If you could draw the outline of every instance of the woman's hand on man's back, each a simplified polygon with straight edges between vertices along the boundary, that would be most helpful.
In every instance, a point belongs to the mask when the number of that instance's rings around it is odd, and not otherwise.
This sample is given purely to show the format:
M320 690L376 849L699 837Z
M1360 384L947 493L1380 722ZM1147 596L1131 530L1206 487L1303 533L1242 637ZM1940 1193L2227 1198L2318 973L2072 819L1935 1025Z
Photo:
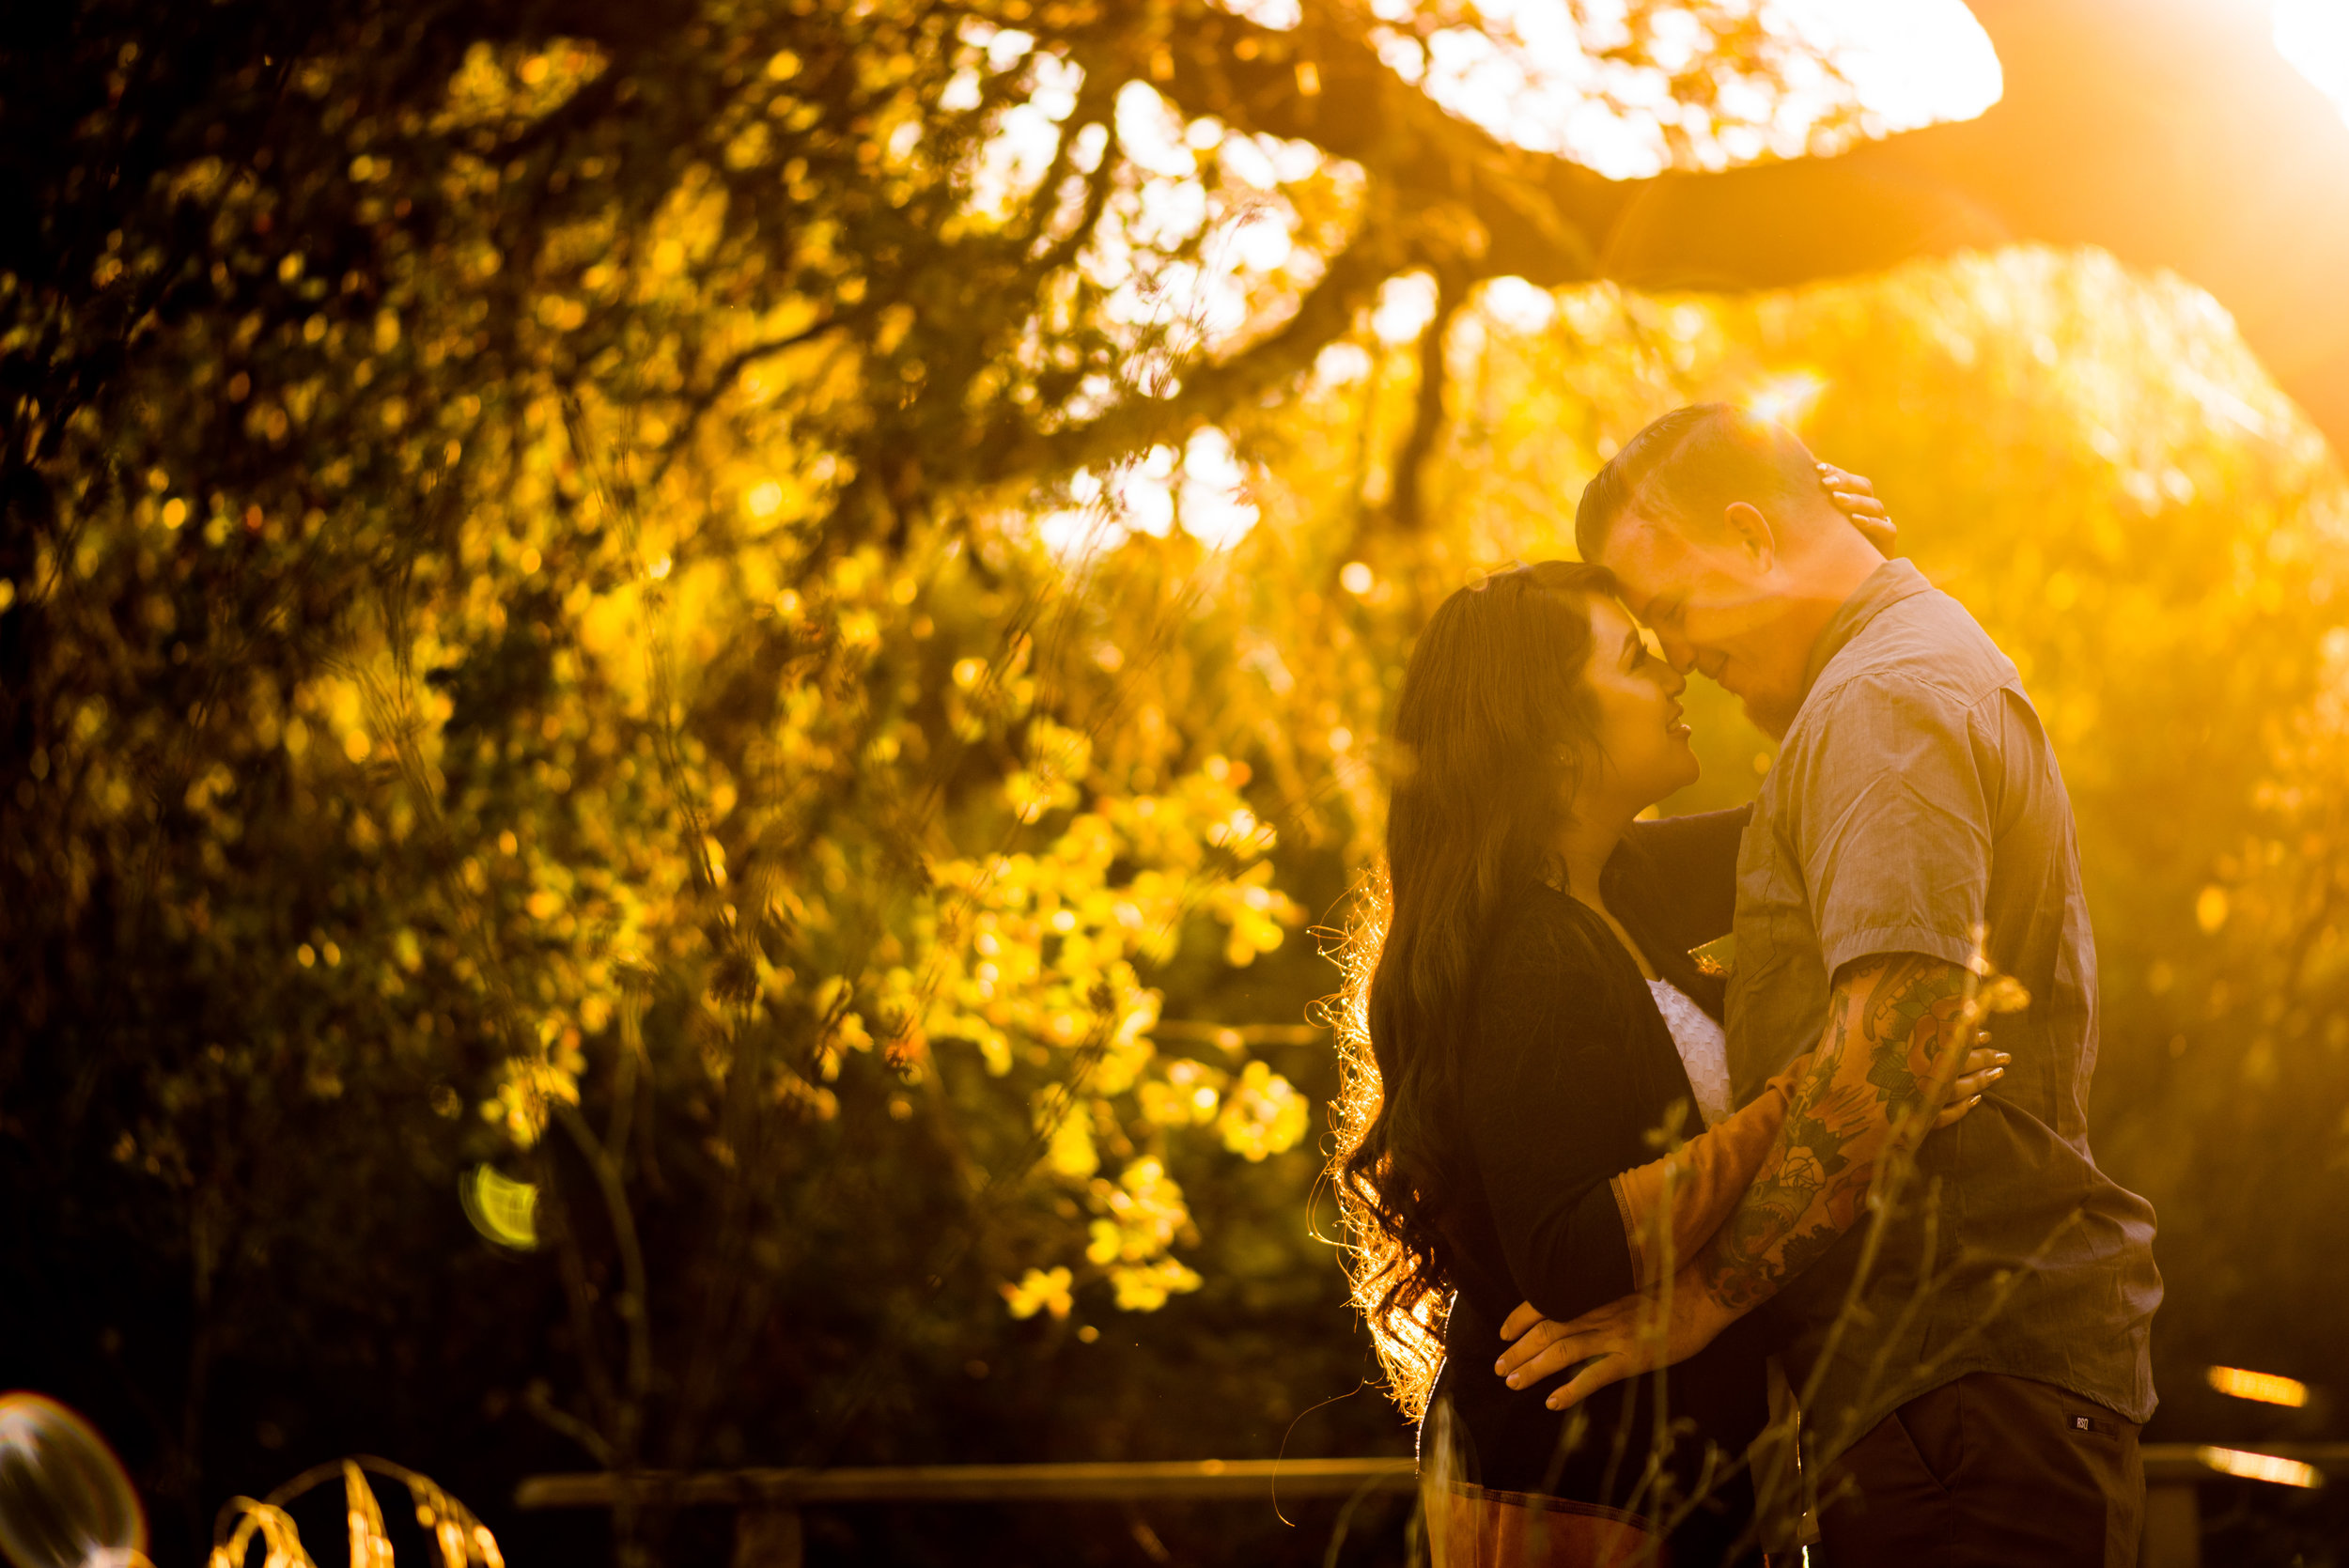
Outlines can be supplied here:
M1662 1292L1626 1296L1562 1325L1543 1317L1530 1303L1522 1304L1504 1323L1501 1333L1510 1343L1495 1369L1513 1389L1528 1389L1552 1375L1579 1366L1572 1378L1546 1397L1548 1408L1563 1411L1611 1383L1683 1361L1706 1347L1736 1316L1706 1292L1694 1267L1684 1268Z
M1494 1370L1514 1388L1528 1388L1579 1363L1587 1362L1573 1379L1548 1396L1549 1407L1563 1410L1614 1381L1681 1361L1704 1347L1736 1316L1717 1306L1689 1268L1683 1268L1665 1292L1629 1295L1563 1324L1548 1319L1529 1301L1521 1302L1501 1326L1501 1337L1508 1343ZM1987 1030L1979 1032L1935 1123L1936 1130L1950 1126L1968 1114L2003 1073L2011 1056L1989 1046Z
M1936 1129L1945 1128L1961 1120L1978 1105L1991 1085L2002 1076L2011 1055L1988 1046L1989 1031L1978 1032L1976 1044L1970 1050L1959 1075L1952 1082L1949 1097L1935 1122Z

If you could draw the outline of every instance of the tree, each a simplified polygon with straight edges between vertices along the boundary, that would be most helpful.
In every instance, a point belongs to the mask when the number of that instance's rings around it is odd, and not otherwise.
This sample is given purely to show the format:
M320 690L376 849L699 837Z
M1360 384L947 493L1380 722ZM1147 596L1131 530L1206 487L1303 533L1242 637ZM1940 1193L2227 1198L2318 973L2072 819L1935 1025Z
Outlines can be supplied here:
M1972 8L1998 49L2005 96L1979 118L1859 142L1835 153L1611 181L1568 161L1508 146L1447 114L1393 72L1350 11L1311 5L1294 32L1273 32L1235 18L1185 33L1169 89L1189 110L1315 144L1361 163L1385 192L1387 223L1413 236L1415 256L1451 284L1512 274L1548 287L1606 278L1641 289L1753 290L1876 272L1906 258L2026 242L2099 245L2136 268L2174 270L2214 293L2270 370L2339 450L2349 449L2349 303L2336 281L2349 271L2349 122L2276 51L2252 14L2211 0L1981 0ZM1429 34L1450 20L1438 12L1419 24ZM1720 68L1707 56L1694 74L1706 79Z
M23 1296L28 1341L87 1342L90 1311L158 1389L156 1484L201 1529L220 1380L296 1343L349 1378L369 1355L509 1362L489 1389L619 1468L742 1449L823 1458L938 1433L874 1434L912 1364L960 1366L1010 1312L1061 1322L1079 1289L1106 1308L1145 1312L1192 1286L1186 1140L1263 1162L1303 1135L1304 1101L1267 1060L1155 1049L1158 996L1137 966L1248 966L1299 922L1213 729L1168 722L1152 645L1194 634L1159 573L1127 567L1142 624L1108 629L1057 597L1058 565L977 472L1006 424L1073 440L1072 410L1181 325L1112 320L1073 263L1119 209L1127 161L1062 145L1048 182L975 195L994 119L1068 74L957 7L791 8L703 19L253 5L165 16L84 7L9 58L14 179L41 221L10 256L6 646L15 1012L5 1071L34 1116L11 1127L10 1157L57 1205L28 1216L15 1263L28 1281L81 1249L129 1252ZM437 1314L417 1295L451 1246L457 1174L500 1164L535 1189L552 1271L534 1272L510 1322ZM1180 265L1197 227L1122 241L1140 265ZM116 1299L124 1279L188 1304L149 1317ZM1065 27L1115 43L1095 9L1066 8Z
M249 2L186 10L89 4L44 14L1 65L8 181L35 220L2 240L6 532L0 534L0 933L18 1002L1 1043L14 1344L54 1346L194 1535L222 1491L266 1488L290 1458L409 1435L426 1467L484 1503L519 1466L1273 1451L1291 1418L1361 1375L1332 1260L1303 1234L1311 1103L1331 1086L1300 1010L1336 982L1297 927L1338 903L1377 843L1383 704L1424 609L1482 563L1563 549L1561 503L1616 440L1665 405L1767 369L1791 306L1470 286L1592 247L1567 195L1611 188L1451 120L1377 61L1370 22L1317 8L1283 32L1204 6L397 7ZM2217 528L2237 571L2215 624L2290 662L2227 670L2197 749L2114 753L2114 800L2181 766L2206 779L2213 834L2253 834L2238 797L2266 780L2278 812L2332 811L2320 762L2265 756L2270 720L2324 753L2322 600L2262 620L2278 561L2331 562L2317 456L2214 331L2180 327L2142 362L2114 349L2115 320L2194 321L2190 301L2023 259L1806 296L1803 334L1858 378L1876 310L1905 324L1889 375L1941 374L1937 308L1964 317L1981 368L1927 420L1829 427L1829 451L1952 498L1999 453L2061 471L2081 530L2036 557L2086 584L2121 572L2123 527ZM1651 6L1591 43L1719 126L1800 60L1743 7L1721 4L1667 73ZM2326 904L2284 898L2263 831L2257 850L2185 836L2144 883L2142 953L2170 953L2203 887L2225 892L2244 940L2267 900L2324 955ZM2078 387L2033 388L2000 308L2085 321L2081 364L2143 381L2144 447L2104 458ZM467 1231L456 1194L487 1172L537 1192L535 1254ZM1921 547L2024 570L2021 537L1904 500ZM2318 1080L2271 1046L2278 1091L2242 1114L2305 1159ZM1382 337L1367 309L1404 270L1434 280L1433 315ZM2165 577L2153 658L2178 660L2198 599ZM2243 1017L2217 973L2173 959L2171 995ZM1919 445L1939 423L2006 438L1963 468ZM2326 1041L2332 993L2293 990L2274 1027ZM2117 700L2049 652L2050 706ZM1748 768L1756 741L1720 718L1714 785ZM1335 1447L1404 1439L1359 1400ZM659 1553L669 1521L620 1518L622 1557ZM2264 435L2185 427L2229 397ZM2130 996L2156 1044L2183 1003ZM2010 641L2071 636L2018 613ZM1831 93L1817 146L1852 131Z

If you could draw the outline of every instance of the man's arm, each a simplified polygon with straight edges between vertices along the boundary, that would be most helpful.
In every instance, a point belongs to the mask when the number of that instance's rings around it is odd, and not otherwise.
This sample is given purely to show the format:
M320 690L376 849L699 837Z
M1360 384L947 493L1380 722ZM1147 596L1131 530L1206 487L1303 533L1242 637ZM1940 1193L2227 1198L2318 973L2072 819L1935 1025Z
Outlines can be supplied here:
M1634 1290L1649 1292L1672 1277L1710 1242L1746 1201L1767 1158L1775 1154L1784 1171L1783 1130L1789 1107L1813 1072L1814 1054L1807 1054L1767 1083L1755 1100L1667 1156L1610 1178L1631 1252ZM1932 1126L1937 1130L1963 1119L2001 1075L2010 1057L1989 1047L1987 1032L1979 1032Z
M1969 975L1962 966L1927 955L1901 953L1855 960L1837 972L1822 1043L1750 1187L1712 1239L1674 1281L1659 1334L1652 1300L1632 1296L1565 1325L1541 1320L1529 1328L1524 1308L1501 1330L1516 1337L1495 1370L1522 1389L1586 1359L1591 1364L1548 1398L1552 1408L1564 1408L1611 1382L1686 1358L1823 1255L1862 1215L1869 1185L1894 1146L1911 1147L1930 1128L1972 1027Z
M1902 953L1855 960L1838 972L1830 996L1827 1032L1811 1071L1797 1088L1778 1139L1735 1210L1694 1261L1697 1278L1723 1325L1772 1296L1813 1263L1859 1220L1875 1172L1897 1137L1910 1149L1930 1125L1971 1023L1965 1016L1970 977L1962 967L1934 956Z

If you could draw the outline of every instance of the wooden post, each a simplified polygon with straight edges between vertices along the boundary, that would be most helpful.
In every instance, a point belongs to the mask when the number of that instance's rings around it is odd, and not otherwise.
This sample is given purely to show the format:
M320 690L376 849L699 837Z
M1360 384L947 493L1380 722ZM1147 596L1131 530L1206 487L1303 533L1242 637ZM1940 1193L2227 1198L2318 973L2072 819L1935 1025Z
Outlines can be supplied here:
M2192 1480L2155 1482L2147 1487L2140 1539L2139 1568L2201 1568L2198 1487Z
M803 1533L801 1517L796 1506L747 1503L737 1511L734 1550L731 1568L803 1568Z

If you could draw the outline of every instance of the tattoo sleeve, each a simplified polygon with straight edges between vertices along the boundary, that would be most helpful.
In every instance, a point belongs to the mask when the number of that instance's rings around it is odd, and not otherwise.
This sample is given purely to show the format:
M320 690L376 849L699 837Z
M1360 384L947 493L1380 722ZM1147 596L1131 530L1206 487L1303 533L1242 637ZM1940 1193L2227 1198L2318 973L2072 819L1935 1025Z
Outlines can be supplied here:
M1735 1316L1766 1299L1819 1259L1860 1217L1871 1180L1898 1131L1919 1138L1932 1121L1922 1103L1962 1048L1969 975L1964 968L1938 958L1902 953L1848 964L1835 978L1821 1048L1795 1093L1780 1132L1745 1195L1695 1263L1706 1294L1717 1307Z

